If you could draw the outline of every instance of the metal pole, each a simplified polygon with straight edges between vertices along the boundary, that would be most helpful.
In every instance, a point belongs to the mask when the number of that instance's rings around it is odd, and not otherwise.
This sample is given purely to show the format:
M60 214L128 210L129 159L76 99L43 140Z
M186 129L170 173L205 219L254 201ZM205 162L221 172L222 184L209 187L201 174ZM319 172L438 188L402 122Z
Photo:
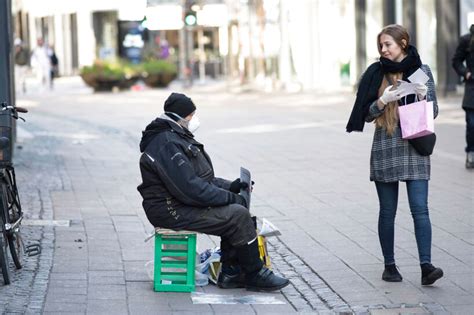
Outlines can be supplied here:
M403 0L403 24L407 29L410 35L410 41L413 45L417 46L417 30L416 26L417 22L416 15L417 1L415 0Z
M247 5L248 9L248 35L249 47L248 68L248 73L247 78L249 83L253 82L255 77L254 57L253 40L253 16L254 4L254 0L249 0Z
M199 57L199 73L200 83L205 83L205 61L204 40L204 35L203 26L199 26L198 31L198 37Z
M437 31L436 37L437 67L438 75L437 86L444 96L449 92L455 91L458 80L458 77L451 66L451 60L456 48L459 37L458 31L459 31L458 23L459 19L459 3L456 1L451 1L437 0L436 3Z
M355 0L355 10L356 44L356 79L360 78L366 67L366 60L367 56L366 51L366 18L365 18L367 7L366 0Z
M14 85L13 60L13 52L12 45L13 41L12 20L12 9L11 0L0 1L0 78L0 103L6 102L10 105L15 105L15 97L14 93L15 89ZM12 128L12 137L9 149L13 156L13 146L16 136L16 127L15 120L8 116L9 121L4 123Z
M194 68L195 61L194 63L194 27L188 25L187 30L187 57L188 77L189 86L190 88L193 84Z
M384 26L391 24L393 24L396 22L395 15L395 1L393 0L384 0L383 3L383 22Z
M186 79L186 32L184 23L183 24L183 26L179 31L179 79L184 83ZM186 0L182 0L181 5L182 3L182 16L183 22L184 22L185 12L186 4Z
M13 58L13 53L12 46L13 38L11 8L11 0L0 1L0 43L2 43L0 46L0 102L6 102L11 105L14 103Z

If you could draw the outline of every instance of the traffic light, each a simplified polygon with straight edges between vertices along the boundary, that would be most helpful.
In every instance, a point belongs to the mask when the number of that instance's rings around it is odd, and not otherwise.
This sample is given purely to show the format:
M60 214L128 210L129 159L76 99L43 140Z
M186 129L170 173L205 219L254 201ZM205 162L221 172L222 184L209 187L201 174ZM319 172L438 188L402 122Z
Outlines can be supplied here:
M188 26L192 26L196 25L197 21L196 12L191 9L188 9L185 14L185 16L184 20L186 25Z

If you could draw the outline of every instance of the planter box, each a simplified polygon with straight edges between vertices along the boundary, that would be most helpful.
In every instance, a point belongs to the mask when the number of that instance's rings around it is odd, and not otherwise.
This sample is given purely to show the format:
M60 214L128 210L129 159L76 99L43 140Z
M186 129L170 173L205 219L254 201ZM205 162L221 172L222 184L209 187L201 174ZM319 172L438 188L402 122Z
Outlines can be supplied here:
M172 73L161 73L159 74L147 74L149 75L143 77L143 80L147 86L152 87L166 87L176 78L176 74Z
M116 79L106 78L94 75L95 74L81 74L81 77L86 84L94 89L95 92L102 91L112 91L115 87L121 90L125 90L129 88L136 83L139 78L138 76L127 79L126 78Z

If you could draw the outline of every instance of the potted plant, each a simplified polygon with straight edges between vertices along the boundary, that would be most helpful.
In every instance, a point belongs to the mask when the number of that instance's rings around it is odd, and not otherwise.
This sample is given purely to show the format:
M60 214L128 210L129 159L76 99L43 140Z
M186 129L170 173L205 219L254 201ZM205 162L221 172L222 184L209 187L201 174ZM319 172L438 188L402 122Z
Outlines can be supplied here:
M128 89L136 83L140 78L140 74L142 70L141 71L142 68L140 64L133 64L129 62L123 60L118 63L123 71L124 75L121 80L118 87L123 90L124 89Z
M177 75L177 68L175 64L169 61L160 59L149 59L142 63L142 78L146 85L152 87L167 87L171 81L175 79Z
M139 79L138 68L125 62L109 62L100 60L96 60L92 66L86 66L81 69L80 76L88 86L90 86L96 91L110 91L114 88L123 89L128 89Z

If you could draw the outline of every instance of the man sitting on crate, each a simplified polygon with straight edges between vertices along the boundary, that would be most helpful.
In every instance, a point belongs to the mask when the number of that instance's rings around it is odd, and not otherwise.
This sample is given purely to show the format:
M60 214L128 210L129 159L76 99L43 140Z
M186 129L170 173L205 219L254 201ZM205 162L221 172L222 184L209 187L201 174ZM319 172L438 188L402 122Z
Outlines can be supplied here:
M195 140L193 133L200 124L195 114L196 108L192 100L183 94L172 93L164 103L164 114L150 123L143 133L140 149L143 154L140 159L140 168L143 182L138 189L143 198L143 206L148 219L154 226L178 230L189 230L221 237L221 254L222 270L217 282L220 288L232 288L245 287L249 290L266 291L278 290L289 284L288 280L278 276L264 266L260 260L255 226L243 197L238 194L241 188L249 188L237 178L234 182L215 177L211 161L202 144Z

